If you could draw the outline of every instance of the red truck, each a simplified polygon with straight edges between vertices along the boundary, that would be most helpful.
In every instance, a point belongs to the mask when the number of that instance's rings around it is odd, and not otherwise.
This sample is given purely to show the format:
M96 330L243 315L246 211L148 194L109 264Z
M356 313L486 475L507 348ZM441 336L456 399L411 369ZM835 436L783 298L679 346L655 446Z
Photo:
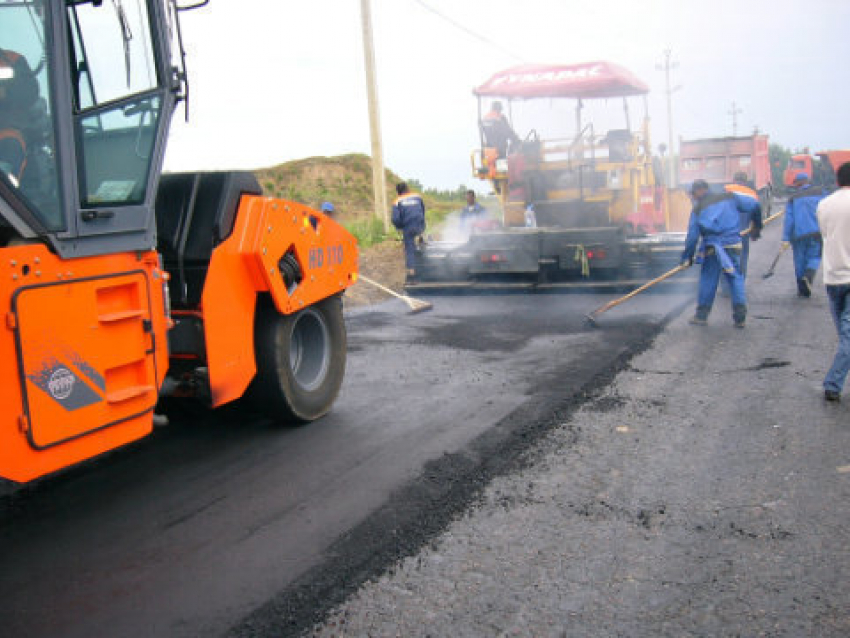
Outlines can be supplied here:
M691 140L680 140L679 169L678 180L680 187L688 187L695 179L704 179L710 184L718 185L732 183L735 173L742 172L746 173L751 187L758 192L763 208L767 212L773 193L773 188L769 158L769 145L768 136L763 134L756 134L746 137L722 137Z
M793 186L795 176L800 172L804 172L808 174L814 185L830 188L834 188L836 184L835 172L844 162L850 162L850 150L832 150L828 151L820 151L811 156L808 152L792 155L784 172L783 177L784 186L789 187Z

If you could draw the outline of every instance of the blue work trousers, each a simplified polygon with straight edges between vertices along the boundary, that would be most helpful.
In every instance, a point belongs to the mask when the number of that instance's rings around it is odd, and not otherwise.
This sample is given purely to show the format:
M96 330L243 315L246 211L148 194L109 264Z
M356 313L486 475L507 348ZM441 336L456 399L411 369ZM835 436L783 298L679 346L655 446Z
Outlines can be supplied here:
M705 255L702 265L698 291L698 307L707 314L710 310L713 304L721 273L729 284L733 306L746 306L744 279L740 272L740 250L726 249L727 253L735 266L735 270L732 274L723 272L717 255L712 251Z
M791 241L795 270L795 275L798 280L802 278L807 270L817 271L821 261L822 247L822 243L819 236L814 235L810 235Z
M404 231L402 234L403 236L403 241L405 257L405 265L408 270L414 270L416 261L415 257L416 253L416 240L420 233Z
M746 279L750 246L750 242L749 237L745 236L742 239L742 247L740 261L740 271L742 279ZM730 296L730 287L727 279L723 277L720 281L724 296Z
M850 369L850 283L840 285L827 285L826 289L832 315L838 335L839 341L838 348L831 367L827 373L823 385L824 389L840 393L843 388L847 374Z

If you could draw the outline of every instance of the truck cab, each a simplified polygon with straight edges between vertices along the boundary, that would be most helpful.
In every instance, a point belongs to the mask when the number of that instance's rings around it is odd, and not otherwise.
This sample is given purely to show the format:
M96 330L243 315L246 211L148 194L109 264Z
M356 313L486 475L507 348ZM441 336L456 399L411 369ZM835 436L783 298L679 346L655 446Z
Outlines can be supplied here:
M850 150L833 150L821 151L811 154L807 151L792 155L783 174L783 182L787 190L792 188L797 174L805 171L813 185L831 189L836 188L836 171L843 164L850 161Z

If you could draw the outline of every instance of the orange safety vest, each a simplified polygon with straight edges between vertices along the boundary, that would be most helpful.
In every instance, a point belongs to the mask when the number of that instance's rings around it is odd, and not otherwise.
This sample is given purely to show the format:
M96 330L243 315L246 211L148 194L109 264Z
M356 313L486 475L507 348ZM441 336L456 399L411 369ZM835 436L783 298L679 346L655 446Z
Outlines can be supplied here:
M725 186L725 190L728 192L734 192L740 195L758 200L758 196L756 192L752 189L746 186L736 183L732 183Z

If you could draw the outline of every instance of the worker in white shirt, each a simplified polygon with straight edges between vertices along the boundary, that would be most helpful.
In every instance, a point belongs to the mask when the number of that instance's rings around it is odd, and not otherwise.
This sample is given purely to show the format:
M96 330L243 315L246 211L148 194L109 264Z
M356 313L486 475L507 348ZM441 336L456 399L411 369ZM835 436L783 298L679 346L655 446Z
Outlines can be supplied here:
M839 167L836 174L838 186L837 191L820 201L816 211L819 227L823 237L823 254L824 280L832 314L838 334L839 344L834 360L824 380L824 396L827 401L839 401L846 377L850 368L850 161Z

